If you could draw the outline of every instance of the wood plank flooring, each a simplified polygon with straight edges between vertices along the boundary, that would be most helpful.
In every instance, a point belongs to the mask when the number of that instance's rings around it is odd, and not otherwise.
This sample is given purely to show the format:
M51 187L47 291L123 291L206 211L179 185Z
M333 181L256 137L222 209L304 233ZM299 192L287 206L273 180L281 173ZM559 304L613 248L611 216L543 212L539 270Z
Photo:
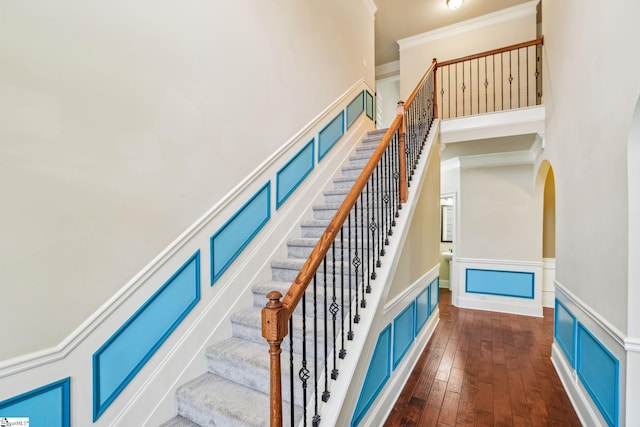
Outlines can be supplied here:
M384 426L581 426L579 421L550 360L553 337L553 309L544 308L544 318L539 318L457 308L451 305L451 293L447 290L441 290L440 321L432 338L422 354Z

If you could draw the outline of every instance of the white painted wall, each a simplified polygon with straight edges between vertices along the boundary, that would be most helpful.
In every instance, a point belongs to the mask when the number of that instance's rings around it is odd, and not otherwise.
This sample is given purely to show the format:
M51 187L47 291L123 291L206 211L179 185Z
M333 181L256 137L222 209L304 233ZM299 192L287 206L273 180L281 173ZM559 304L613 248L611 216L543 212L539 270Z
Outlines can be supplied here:
M376 119L377 121L377 128L388 128L396 118L397 107L397 103L400 99L400 82L399 76L382 79L376 82L377 104L377 108L378 114Z
M12 344L0 347L0 361L55 345L75 329L177 237L269 156L360 78L374 87L373 18L363 1L332 0L308 3L291 0L228 2L131 2L87 3L65 0L53 3L11 0L0 3L0 192L3 198L0 213L0 300L7 302L0 311L0 324L13 326L0 329L0 341Z
M631 120L640 91L639 69L640 57L636 54L640 31L637 20L640 15L640 3L618 0L607 2L568 0L562 2L545 0L542 9L545 41L543 63L544 98L546 107L545 155L554 169L556 188L556 279L620 331L627 331L628 271L628 232L627 145ZM637 307L637 300L628 304Z
M406 99L432 62L432 58L436 58L440 61L448 60L535 39L536 35L536 0L507 9L418 35L407 38L399 41L400 49L400 56L401 96Z
M534 192L533 164L479 168L461 168L460 173L460 188L459 209L460 227L456 247L457 257L480 259L533 261L541 261L542 245L541 207L537 205Z

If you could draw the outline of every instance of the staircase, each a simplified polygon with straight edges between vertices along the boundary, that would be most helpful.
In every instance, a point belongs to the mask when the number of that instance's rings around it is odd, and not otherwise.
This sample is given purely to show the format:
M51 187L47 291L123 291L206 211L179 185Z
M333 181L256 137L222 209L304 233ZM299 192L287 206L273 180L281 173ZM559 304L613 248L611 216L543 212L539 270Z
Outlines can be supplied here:
M333 178L333 189L324 192L324 203L313 207L312 219L300 222L300 238L292 238L287 243L288 258L271 260L272 281L253 285L254 305L231 315L232 337L212 345L206 351L208 372L183 385L177 390L178 416L164 423L161 427L228 426L267 426L269 422L269 367L268 346L261 333L261 311L267 301L266 293L276 290L285 294L356 179L382 139L386 129L370 132L342 168L341 174ZM291 402L289 387L290 370L289 363L284 363L290 345L288 338L283 341L283 413L288 414L291 405L302 406L303 393L296 390L294 402ZM302 330L302 311L299 305L293 318L293 328ZM368 253L366 238L362 234L366 228L358 231L358 246L362 252ZM324 318L323 296L324 291L318 287L318 318ZM317 322L317 336L320 340L319 348L324 348L324 322ZM302 353L301 343L297 338L293 340L294 353ZM306 325L306 336L314 335L313 325ZM296 426L301 419L303 410L296 410ZM343 313L347 310L348 298L344 297ZM283 417L284 426L290 425L289 417ZM321 277L324 272L322 266L317 272ZM355 245L355 238L352 238L352 252ZM298 332L294 336L301 337L303 332ZM306 316L313 316L309 308Z

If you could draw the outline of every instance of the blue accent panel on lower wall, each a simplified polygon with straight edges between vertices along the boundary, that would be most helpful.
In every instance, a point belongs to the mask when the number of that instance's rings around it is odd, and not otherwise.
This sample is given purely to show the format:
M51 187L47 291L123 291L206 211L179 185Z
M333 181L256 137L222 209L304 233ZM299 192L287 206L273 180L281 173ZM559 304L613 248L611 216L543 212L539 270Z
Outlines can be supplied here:
M344 110L343 110L319 132L318 139L318 161L320 161L337 142L341 138L344 133Z
M413 301L394 319L393 326L393 369L395 370L398 365L410 347L414 340L415 334L414 325L415 327L415 302Z
M312 139L291 159L276 173L276 209L278 209L309 174L314 169L314 150L315 140Z
M367 412L390 377L391 335L391 325L388 325L379 335L358 401L354 413L351 424L353 426L357 426Z
M374 115L375 111L374 104L374 97L369 91L365 91L365 108L367 116L372 120L374 120Z
M599 340L589 332L583 324L578 323L577 332L577 342L576 371L580 379L601 412L609 426L618 426L619 394L619 362Z
M429 285L430 289L430 310L429 317L434 312L438 305L439 301L439 277L438 277Z
M466 293L472 293L487 294L523 298L534 299L534 272L524 272L497 270L471 269L466 269Z
M363 91L355 97L348 105L346 109L346 124L348 130L355 121L362 113L364 110L364 91Z
M197 303L200 298L200 252L197 251L169 280L136 311L112 337L107 340L93 356L93 413L95 422L142 368Z
M269 181L214 234L210 239L211 255L211 284L213 285L270 219L270 194L271 182Z
M415 318L416 322L415 329L415 335L417 335L424 325L428 319L430 315L430 288L426 287L415 299L416 314Z
M554 337L570 363L575 369L575 340L577 332L577 324L575 316L558 299L555 300L554 321Z
M35 427L39 426L56 427L70 427L70 378L64 379L0 402L0 419L5 418L19 418L24 417L29 418L29 425Z

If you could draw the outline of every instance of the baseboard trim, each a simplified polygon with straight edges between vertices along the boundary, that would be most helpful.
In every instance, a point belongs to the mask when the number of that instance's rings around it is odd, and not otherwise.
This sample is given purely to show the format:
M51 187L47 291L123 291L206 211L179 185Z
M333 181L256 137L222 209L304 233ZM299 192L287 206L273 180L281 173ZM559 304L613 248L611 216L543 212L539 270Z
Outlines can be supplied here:
M596 426L609 427L606 422L597 411L594 410L591 401L587 396L587 393L581 385L575 372L556 343L552 343L552 350L551 361L578 416L582 425L589 426Z

